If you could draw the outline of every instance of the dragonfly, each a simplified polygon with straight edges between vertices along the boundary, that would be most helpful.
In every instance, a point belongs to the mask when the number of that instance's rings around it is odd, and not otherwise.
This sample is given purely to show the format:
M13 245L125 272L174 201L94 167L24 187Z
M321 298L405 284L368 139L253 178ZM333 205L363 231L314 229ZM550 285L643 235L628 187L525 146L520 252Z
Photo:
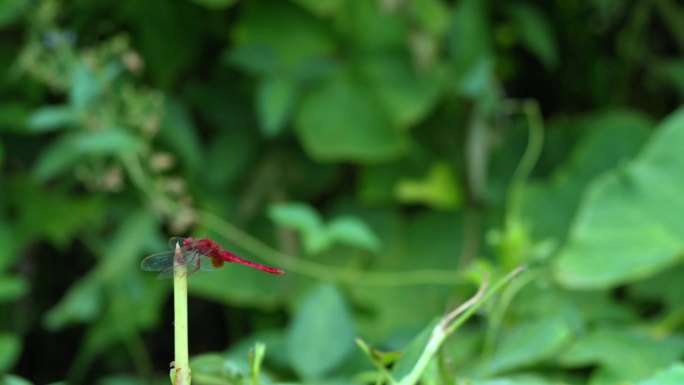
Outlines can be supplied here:
M214 241L210 238L206 238L195 240L191 237L186 238L178 237L174 237L169 240L169 246L172 250L158 253L148 256L141 261L141 268L146 271L160 271L158 279L165 279L174 277L174 266L180 266L184 265L188 266L186 274L189 275L199 271L212 271L223 266L224 263L238 263L263 271L273 274L283 274L284 271L276 268L259 264L239 257L230 251L224 250ZM175 246L180 245L180 254L176 256Z

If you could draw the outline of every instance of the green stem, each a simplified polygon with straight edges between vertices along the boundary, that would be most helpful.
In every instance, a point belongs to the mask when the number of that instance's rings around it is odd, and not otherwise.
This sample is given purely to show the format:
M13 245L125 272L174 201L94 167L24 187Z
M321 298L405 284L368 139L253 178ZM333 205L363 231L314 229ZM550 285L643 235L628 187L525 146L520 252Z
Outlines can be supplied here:
M486 292L487 282L483 283L478 291L473 297L446 316L434 327L431 337L428 343L410 373L399 381L399 385L412 385L416 384L427 367L429 363L435 356L446 339L452 334L463 324L491 297L500 290L515 277L524 271L527 267L523 266L512 271L501 280L488 291Z
M506 228L510 230L517 219L518 221L521 209L523 191L526 184L541 153L544 138L543 121L539 107L535 100L526 100L521 103L522 111L527 118L529 131L528 138L528 142L523 156L513 174L509 189L507 196L506 219Z
M250 385L259 385L260 372L262 363L265 353L266 349L266 345L261 342L256 342L254 349L251 353L250 358Z
M174 316L175 338L175 351L174 364L175 369L173 385L190 385L190 378L191 376L189 364L188 341L187 293L187 269L186 265L177 264L174 268ZM175 257L177 261L181 258L180 251L180 245L177 244Z

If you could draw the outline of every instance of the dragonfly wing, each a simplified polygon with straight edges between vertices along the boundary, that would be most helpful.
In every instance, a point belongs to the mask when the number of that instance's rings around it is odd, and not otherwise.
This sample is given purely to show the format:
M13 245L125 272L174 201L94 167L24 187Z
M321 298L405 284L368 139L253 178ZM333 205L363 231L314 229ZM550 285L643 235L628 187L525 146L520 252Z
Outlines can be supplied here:
M174 270L173 268L162 271L157 277L157 279L170 279L174 277Z
M151 271L164 271L174 268L175 250L170 250L163 252L153 254L145 258L141 261L141 265L142 270ZM201 255L196 251L190 251L182 249L180 258L175 264L181 265L194 264Z
M142 260L140 265L142 270L151 271L161 271L169 269L173 267L174 251L167 251L150 255Z

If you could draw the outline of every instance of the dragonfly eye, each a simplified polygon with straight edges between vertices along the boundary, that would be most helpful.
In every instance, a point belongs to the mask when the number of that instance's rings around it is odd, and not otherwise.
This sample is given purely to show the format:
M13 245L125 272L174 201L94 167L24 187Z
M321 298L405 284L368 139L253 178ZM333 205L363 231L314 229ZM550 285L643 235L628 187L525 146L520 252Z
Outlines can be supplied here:
M183 240L183 247L186 248L190 248L195 246L195 243L193 238L191 237L189 237Z

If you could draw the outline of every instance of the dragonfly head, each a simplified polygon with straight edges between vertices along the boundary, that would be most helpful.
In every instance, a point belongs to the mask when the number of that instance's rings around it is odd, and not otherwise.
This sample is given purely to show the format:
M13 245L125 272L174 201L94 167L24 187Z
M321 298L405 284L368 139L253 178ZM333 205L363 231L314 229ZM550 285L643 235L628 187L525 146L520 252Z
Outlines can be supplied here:
M195 246L195 242L193 238L192 237L188 237L183 240L183 244L182 247L187 248L192 248Z

